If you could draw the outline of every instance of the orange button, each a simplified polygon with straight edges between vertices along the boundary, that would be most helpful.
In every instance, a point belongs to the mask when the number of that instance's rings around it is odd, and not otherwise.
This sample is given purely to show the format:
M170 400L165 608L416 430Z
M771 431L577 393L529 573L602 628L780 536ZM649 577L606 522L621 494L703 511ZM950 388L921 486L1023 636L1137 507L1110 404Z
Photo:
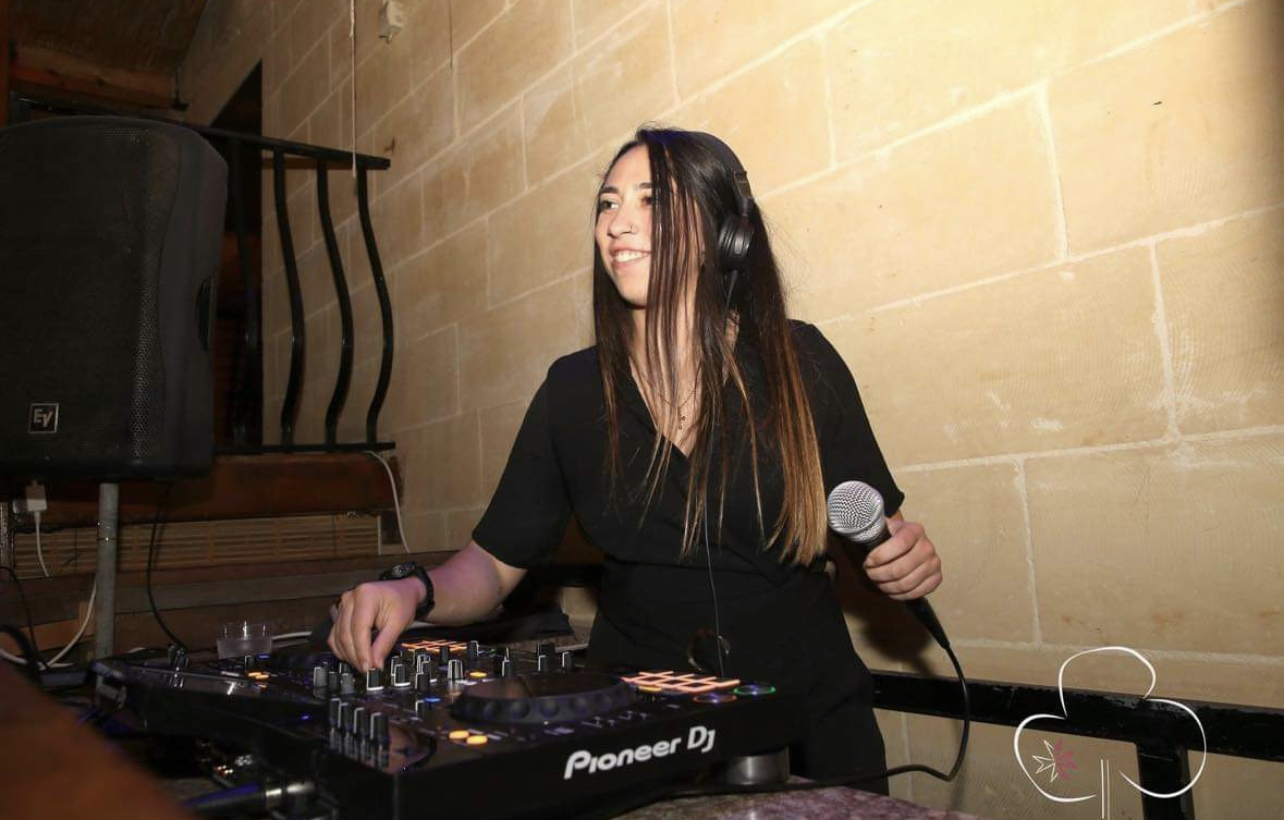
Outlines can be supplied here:
M470 736L470 732L467 730L452 730L448 736L450 740L465 740Z
M468 674L470 677L476 679L483 679L486 677L486 673L479 671L474 671Z
M485 745L488 741L488 737L485 735L472 735L467 738L466 745Z

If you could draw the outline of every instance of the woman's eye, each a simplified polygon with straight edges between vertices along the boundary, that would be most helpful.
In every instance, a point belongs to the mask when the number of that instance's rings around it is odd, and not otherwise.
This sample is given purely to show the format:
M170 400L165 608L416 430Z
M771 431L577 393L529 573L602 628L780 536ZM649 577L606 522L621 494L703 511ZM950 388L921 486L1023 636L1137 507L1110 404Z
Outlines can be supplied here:
M597 211L599 214L615 207L617 203L607 200L599 200L597 204Z

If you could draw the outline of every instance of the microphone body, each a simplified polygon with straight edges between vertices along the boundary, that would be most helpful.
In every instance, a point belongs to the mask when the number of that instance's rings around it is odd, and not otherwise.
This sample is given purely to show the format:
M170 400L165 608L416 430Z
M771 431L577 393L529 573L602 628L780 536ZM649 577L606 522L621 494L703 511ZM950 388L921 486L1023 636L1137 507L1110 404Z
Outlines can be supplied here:
M838 535L864 549L867 554L892 537L887 527L882 497L876 490L863 482L849 481L837 486L831 493L828 500L828 510L830 526ZM949 647L949 640L933 609L925 597L903 602L944 649Z

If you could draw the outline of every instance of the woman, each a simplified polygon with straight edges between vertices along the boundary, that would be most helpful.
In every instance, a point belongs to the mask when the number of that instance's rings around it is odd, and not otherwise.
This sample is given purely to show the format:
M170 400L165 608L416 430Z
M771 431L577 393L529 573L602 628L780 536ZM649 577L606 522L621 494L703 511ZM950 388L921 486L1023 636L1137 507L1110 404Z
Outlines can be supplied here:
M807 696L807 740L794 750L795 771L816 778L884 769L882 739L872 713L870 674L854 652L825 565L827 492L843 480L860 479L881 490L892 516L890 539L863 560L867 574L887 594L902 601L927 595L941 583L940 561L920 526L900 520L901 499L873 436L849 370L816 328L786 319L779 271L739 162L727 147L708 134L643 128L616 154L599 192L595 230L594 303L597 346L556 360L533 399L498 488L468 547L430 573L363 585L343 594L329 644L336 654L363 669L379 665L418 608L438 624L464 624L485 616L560 542L572 511L589 540L604 552L604 576L589 652L592 662L636 668L702 668L715 673L770 682Z

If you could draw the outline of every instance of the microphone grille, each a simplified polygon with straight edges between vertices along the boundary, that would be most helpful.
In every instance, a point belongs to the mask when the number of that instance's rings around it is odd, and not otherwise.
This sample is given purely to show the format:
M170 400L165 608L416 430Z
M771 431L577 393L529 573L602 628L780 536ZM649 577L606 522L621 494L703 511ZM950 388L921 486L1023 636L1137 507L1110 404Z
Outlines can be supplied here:
M856 541L868 541L876 536L884 525L884 502L877 490L867 484L857 481L848 481L838 485L830 494L828 500L828 517L831 528L837 533Z

